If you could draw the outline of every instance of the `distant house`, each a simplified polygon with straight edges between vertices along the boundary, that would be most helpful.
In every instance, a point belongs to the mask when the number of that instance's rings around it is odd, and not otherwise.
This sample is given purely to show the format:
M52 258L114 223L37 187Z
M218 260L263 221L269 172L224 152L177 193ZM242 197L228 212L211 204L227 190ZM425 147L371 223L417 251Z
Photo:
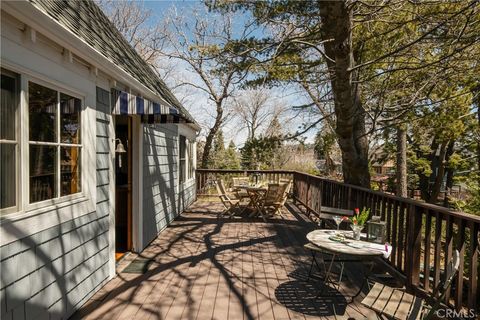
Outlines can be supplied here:
M92 1L57 1L34 0L1 2L1 42L0 221L1 319L30 319L67 318L115 274L115 258L130 250L140 252L164 228L195 199L196 133L200 128L156 74L139 56Z

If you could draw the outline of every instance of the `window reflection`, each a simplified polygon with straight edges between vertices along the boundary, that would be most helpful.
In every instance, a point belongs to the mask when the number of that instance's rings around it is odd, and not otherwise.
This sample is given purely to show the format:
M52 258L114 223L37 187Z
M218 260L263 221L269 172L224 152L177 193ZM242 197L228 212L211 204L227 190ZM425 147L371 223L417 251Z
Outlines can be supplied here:
M31 141L57 142L56 126L57 95L56 91L42 86L35 83L29 82L29 118L30 132L29 136Z
M18 76L12 73L2 69L1 80L1 92L0 97L1 101L0 116L0 147L0 209L15 207L17 203L17 172L18 168L16 164L18 160L17 151L17 143L16 124L17 126L16 113L19 99L18 80Z
M16 79L7 75L3 74L1 76L1 92L0 127L0 139L11 140L16 140L15 126L16 124L15 118L16 116L17 100L18 92L16 88Z
M60 138L62 143L80 144L80 123L81 101L80 99L62 93L60 96L60 119L61 123L60 126L61 136Z
M56 191L55 184L57 172L57 167L56 163L57 155L57 146L30 145L29 151L30 161L30 201L31 203L56 197Z
M61 196L67 195L79 192L80 190L80 147L61 147Z

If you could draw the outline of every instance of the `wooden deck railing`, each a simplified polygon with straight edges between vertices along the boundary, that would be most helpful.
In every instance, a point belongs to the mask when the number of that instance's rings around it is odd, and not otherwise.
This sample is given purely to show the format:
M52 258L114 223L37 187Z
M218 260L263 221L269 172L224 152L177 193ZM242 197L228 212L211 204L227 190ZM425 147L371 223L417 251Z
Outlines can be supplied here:
M459 272L459 276L447 295L445 302L458 310L465 308L477 310L480 305L478 291L480 287L479 266L479 243L480 217L417 201L338 182L299 172L288 171L221 170L197 169L197 195L201 196L213 189L214 181L220 177L228 183L233 176L251 176L255 178L272 181L283 179L294 179L293 198L304 206L309 213L316 215L320 214L322 206L346 209L350 209L366 207L371 209L371 214L380 215L387 225L387 239L394 248L389 260L390 264L405 276L407 289L416 294L428 298L438 289L443 280L444 262L450 260L453 251L458 249L461 258Z

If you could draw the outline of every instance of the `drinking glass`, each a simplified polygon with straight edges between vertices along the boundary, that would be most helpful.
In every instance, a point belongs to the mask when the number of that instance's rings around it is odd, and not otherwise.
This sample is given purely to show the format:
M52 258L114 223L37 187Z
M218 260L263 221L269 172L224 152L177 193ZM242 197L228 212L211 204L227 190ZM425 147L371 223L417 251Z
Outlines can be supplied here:
M337 225L337 234L339 233L338 230L339 232L339 227L342 221L342 217L338 215L334 215L333 218L333 219Z

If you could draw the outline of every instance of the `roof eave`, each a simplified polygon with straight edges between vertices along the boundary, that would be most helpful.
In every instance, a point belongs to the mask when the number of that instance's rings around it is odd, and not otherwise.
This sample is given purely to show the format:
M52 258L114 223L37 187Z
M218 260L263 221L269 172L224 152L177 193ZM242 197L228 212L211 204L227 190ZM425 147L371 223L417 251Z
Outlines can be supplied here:
M141 93L144 97L157 100L166 105L171 105L161 96L157 94L136 79L124 70L115 64L74 34L29 2L23 1L2 2L2 10L18 18L23 22L28 21L27 25L39 32L73 53L108 75L117 81L123 82L133 89Z

